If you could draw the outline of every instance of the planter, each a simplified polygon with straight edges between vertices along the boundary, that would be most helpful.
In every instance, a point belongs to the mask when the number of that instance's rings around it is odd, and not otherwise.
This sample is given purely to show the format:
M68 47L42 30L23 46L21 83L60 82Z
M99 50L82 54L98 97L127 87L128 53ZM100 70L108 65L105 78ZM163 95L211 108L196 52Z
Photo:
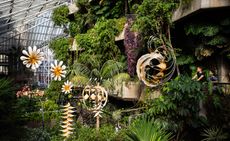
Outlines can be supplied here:
M139 99L141 92L141 86L139 82L136 82L130 81L128 82L123 82L119 85L115 86L114 95L115 93L117 97L124 99Z

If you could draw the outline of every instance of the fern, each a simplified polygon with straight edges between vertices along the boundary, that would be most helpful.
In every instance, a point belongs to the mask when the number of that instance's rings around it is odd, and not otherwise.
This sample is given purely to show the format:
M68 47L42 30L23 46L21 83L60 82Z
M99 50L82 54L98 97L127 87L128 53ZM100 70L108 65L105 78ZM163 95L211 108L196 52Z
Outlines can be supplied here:
M200 35L210 37L216 35L220 32L220 27L217 25L213 25L207 24L209 25L201 24L190 24L186 26L185 25L185 30L184 28L186 35Z
M206 137L201 141L222 141L227 139L228 137L227 133L225 133L222 131L223 130L217 127L215 127L213 128L206 129L200 134L204 137Z
M101 69L101 76L104 78L110 78L117 74L121 72L125 69L124 63L118 62L113 60L109 60L107 61L103 64L103 65Z
M195 62L195 58L193 56L189 55L181 55L177 57L177 62L176 60L177 65L182 65L191 64Z
M82 75L76 75L71 78L71 83L72 81L74 85L79 86L80 85L81 86L85 86L89 81L89 80L88 76Z
M61 6L55 9L54 10L52 15L52 19L54 22L54 24L59 26L66 25L69 21L68 16L69 10L67 6L65 5L63 6Z
M90 70L88 69L89 68L84 65L80 63L76 62L75 62L72 67L74 74L72 75L83 75L88 76L90 74Z
M210 45L213 46L226 44L228 41L226 37L222 36L218 35L220 36L214 36L211 40L206 43L206 45Z

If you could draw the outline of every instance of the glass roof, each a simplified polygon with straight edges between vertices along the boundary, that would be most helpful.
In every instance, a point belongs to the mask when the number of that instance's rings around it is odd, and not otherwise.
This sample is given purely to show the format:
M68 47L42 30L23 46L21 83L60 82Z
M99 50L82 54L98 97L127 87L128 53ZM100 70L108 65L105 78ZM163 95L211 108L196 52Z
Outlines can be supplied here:
M45 44L53 38L63 35L63 29L60 27L55 27L51 19L52 11L53 9L62 5L68 4L71 1L65 0L1 0L0 3L0 54L7 54L11 51L15 49L22 48L35 45L39 46L43 46Z

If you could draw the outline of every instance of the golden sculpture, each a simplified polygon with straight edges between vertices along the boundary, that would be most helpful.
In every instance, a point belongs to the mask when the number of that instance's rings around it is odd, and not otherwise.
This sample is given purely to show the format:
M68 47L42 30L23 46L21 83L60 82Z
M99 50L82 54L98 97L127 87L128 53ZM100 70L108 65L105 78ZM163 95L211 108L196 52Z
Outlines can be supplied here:
M108 97L108 94L104 87L103 87L98 84L97 86L93 86L87 85L84 89L82 93L83 101L84 105L90 110L95 113L94 117L96 118L96 129L99 130L99 118L103 116L101 116L102 110L102 108L106 105Z
M152 49L151 44L153 38L151 37L148 43L148 45L149 49L153 51L153 52L146 54L140 57L138 60L136 68L137 75L139 79L140 80L144 82L144 84L150 87L155 87L169 80L173 74L175 70L176 66L176 58L174 53L171 47L166 47L165 45L155 48L155 50Z
M73 135L73 129L74 131L73 124L74 119L73 121L74 114L73 116L74 110L73 111L74 107L71 106L70 103L68 103L64 106L63 107L63 113L62 118L63 120L61 126L63 129L61 130L62 134L63 137L67 139L72 133Z

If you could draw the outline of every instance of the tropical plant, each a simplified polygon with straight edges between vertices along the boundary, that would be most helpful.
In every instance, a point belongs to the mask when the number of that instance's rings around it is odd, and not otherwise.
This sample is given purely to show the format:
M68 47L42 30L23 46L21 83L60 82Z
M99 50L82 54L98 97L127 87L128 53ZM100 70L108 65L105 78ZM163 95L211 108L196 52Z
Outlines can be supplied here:
M6 117L8 117L11 113L13 109L13 107L12 109L15 100L15 96L14 93L15 95L14 87L12 87L12 81L8 79L4 78L0 78L0 113L1 111L0 119L6 119Z
M167 83L163 86L163 94L158 98L154 99L149 106L150 107L147 111L147 115L156 119L160 121L164 124L166 128L177 133L177 137L175 138L179 139L181 135L181 132L185 130L186 127L190 126L195 127L200 126L196 124L199 123L199 109L200 111L199 103L202 99L203 101L205 97L203 89L204 87L200 82L194 81L188 76L182 76L182 75Z
M61 89L61 88L64 82L64 80L60 81L51 81L51 82L49 86L45 91L45 96L50 100L56 101L60 100L59 97L60 99Z
M200 134L205 138L203 139L201 140L203 141L223 141L228 139L228 134L223 132L221 128L215 127L212 128L204 129L202 133Z
M27 141L50 141L50 135L47 131L47 130L40 128L25 128L27 129L27 133L25 138L21 140L24 141L24 140Z
M144 119L139 120L132 125L126 133L127 136L129 141L170 141L168 140L172 139L172 134L167 132L165 129L154 121L150 120L148 120L144 118Z
M79 34L74 38L76 38L76 42L79 47L80 48L84 50L79 56L78 61L87 65L90 69L97 68L101 67L103 63L108 60L118 60L123 57L121 57L121 53L119 49L115 43L115 36L117 36L122 30L124 25L125 20L123 19L116 19L118 20L113 19L109 20L101 19L102 20L98 21L92 29L87 31L87 33L83 34ZM123 26L120 27L121 23L123 23Z
M195 56L196 56L198 60L202 60L202 59L210 56L214 54L223 53L221 54L225 53L227 57L228 50L227 47L229 47L228 37L230 32L227 29L229 28L230 22L229 23L230 19L227 17L225 17L221 19L220 22L212 21L209 20L204 22L204 21L197 22L186 24L184 27L185 34L188 36L193 43L193 47L194 46L198 47L195 50Z
M125 134L124 130L123 130L116 132L114 127L111 125L102 125L102 126L99 131L95 131L97 130L94 128L93 128L82 126L81 127L77 129L76 134L76 139L72 139L74 140L79 141L126 141L127 139L125 135Z
M69 43L68 39L62 37L60 38L55 39L50 42L49 47L52 51L54 51L55 58L59 60L67 60L65 59L70 58L68 51L69 51ZM67 62L71 60L69 60L66 62L64 63L69 63Z
M167 37L170 35L169 31L170 32L169 26L171 25L171 18L173 10L177 7L178 1L176 0L163 0L165 1L159 0L143 0L143 1L138 7L137 12L136 10L137 17L134 23L133 28L141 33L145 40L146 41L148 40L149 36L153 35L153 34L158 36L160 40L156 41L157 44L155 45L162 45L162 41L164 37L166 37L170 40L170 37Z
M102 66L100 69L95 68L91 70L87 67L87 66L80 63L76 62L73 64L70 76L71 76L71 80L72 80L74 84L79 85L87 85L85 84L89 83L90 79L91 78L91 82L95 81L93 80L92 79L97 79L98 82L102 82L102 85L106 87L107 88L113 88L114 83L120 83L124 80L126 80L130 78L130 77L127 73L123 73L125 69L125 63L116 61L114 60L107 60Z
M118 0L114 1L106 0L96 0L92 1L82 0L77 0L79 1L75 1L77 8L78 6L78 11L71 15L69 15L69 11L67 6L62 6L55 9L54 10L52 15L52 19L56 25L62 26L66 27L66 31L73 37L77 35L77 34L86 33L89 29L93 28L98 19L104 18L107 19L117 19L124 16L125 15L125 11L127 11L127 7L126 3L128 3L128 1ZM133 5L130 0L128 4ZM69 25L68 29L67 29L67 25Z
M54 10L52 16L52 20L54 21L55 25L61 26L63 26L61 25L66 26L69 21L68 17L69 11L68 7L65 5L63 6L61 6L55 9Z

